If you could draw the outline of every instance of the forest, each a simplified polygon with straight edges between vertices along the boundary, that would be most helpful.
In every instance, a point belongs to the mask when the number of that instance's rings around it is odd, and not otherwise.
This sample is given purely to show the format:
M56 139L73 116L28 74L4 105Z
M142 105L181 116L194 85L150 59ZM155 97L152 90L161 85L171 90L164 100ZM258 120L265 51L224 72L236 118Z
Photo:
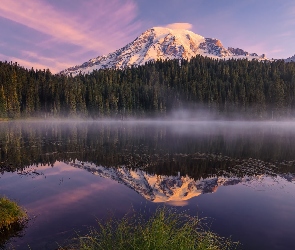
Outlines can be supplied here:
M219 60L198 56L188 61L184 60L180 61L176 60L150 62L143 66L133 67L124 70L108 69L99 70L85 75L69 76L58 74L52 74L49 69L45 70L26 69L15 62L0 62L0 117L12 119L34 117L90 117L94 118L103 117L123 118L131 116L143 117L154 115L160 115L164 118L170 111L192 107L194 111L200 107L206 110L226 116L236 113L257 119L279 119L283 117L293 117L295 113L295 62L287 63L281 60L259 62L255 60L251 61L245 59L237 60Z

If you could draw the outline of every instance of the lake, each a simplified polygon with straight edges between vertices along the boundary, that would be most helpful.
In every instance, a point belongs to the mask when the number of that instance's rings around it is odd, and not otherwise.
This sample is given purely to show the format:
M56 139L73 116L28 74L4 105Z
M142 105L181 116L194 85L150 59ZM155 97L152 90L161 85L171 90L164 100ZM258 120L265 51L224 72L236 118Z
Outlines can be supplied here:
M0 237L0 244L3 248L26 249L55 249L70 242L72 238L86 234L89 228L96 225L96 219L106 220L112 215L119 219L132 210L144 212L147 217L160 206L168 206L181 211L204 218L207 225L215 232L225 237L231 236L233 240L242 242L242 249L295 249L295 121L267 121L263 122L247 121L204 121L180 120L162 120L89 121L73 120L61 121L55 120L12 122L1 122L0 127L0 194L16 201L27 210L30 219L25 228L11 234Z

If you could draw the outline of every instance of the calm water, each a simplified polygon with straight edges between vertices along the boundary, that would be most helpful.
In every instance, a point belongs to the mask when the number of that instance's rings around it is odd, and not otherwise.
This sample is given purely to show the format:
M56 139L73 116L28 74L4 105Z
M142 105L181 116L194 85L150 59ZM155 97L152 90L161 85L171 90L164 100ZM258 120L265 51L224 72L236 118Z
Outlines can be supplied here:
M132 209L144 211L148 217L158 206L172 206L181 211L207 218L206 220L211 229L223 236L239 240L243 245L243 249L295 249L295 153L295 122L250 122L218 121L212 122L198 121L147 121L87 122L75 121L67 122L48 121L44 122L0 123L0 194L16 201L27 210L30 219L25 229L18 232L21 237L13 237L6 243L5 248L26 249L55 249L60 245L67 244L74 236L86 234L89 226L95 226L97 218L106 220L111 214L119 218Z

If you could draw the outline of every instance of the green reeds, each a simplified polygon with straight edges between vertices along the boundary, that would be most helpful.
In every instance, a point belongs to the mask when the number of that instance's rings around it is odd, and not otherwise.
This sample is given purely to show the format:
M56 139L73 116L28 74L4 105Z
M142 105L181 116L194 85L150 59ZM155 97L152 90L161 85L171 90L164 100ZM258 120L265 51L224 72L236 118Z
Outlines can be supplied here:
M201 250L224 250L237 249L239 244L227 238L223 238L212 232L203 228L199 217L190 216L184 213L177 213L174 209L159 208L149 220L145 220L142 215L136 213L131 216L127 214L122 220L111 219L104 223L98 221L98 228L91 228L88 235L78 238L79 242L74 249L89 250L123 250L128 249L141 250L188 250L192 249Z
M13 224L17 223L21 223L25 220L27 219L27 215L25 211L15 202L10 200L5 197L0 197L0 229L2 230L9 229Z

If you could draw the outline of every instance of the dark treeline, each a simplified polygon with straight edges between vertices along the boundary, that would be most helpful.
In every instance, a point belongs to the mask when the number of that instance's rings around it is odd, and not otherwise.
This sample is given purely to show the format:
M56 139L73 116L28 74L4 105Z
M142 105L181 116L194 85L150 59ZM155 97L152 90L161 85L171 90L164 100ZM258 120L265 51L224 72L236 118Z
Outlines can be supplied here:
M89 162L99 166L110 167L118 167L125 166L133 169L138 168L154 174L163 175L177 175L178 171L183 175L188 175L197 179L217 174L223 171L235 173L236 175L243 174L253 175L264 171L259 160L263 160L267 166L275 165L274 173L282 173L295 172L295 159L294 155L295 133L283 133L272 136L268 133L258 133L250 137L246 134L233 138L229 138L221 133L209 135L201 133L197 135L190 134L186 135L175 133L170 127L163 126L157 127L141 125L128 125L124 122L119 122L115 124L90 122L53 123L47 122L6 122L0 124L0 172L22 170L29 166L52 165L57 161L66 162L72 162L76 160L83 162ZM257 166L254 172L247 172L240 166L247 163L247 168ZM241 173L236 170L241 169Z
M48 70L28 70L19 66L15 63L0 62L0 116L11 118L26 117L42 115L51 116L89 116L93 117L112 116L144 115L154 113L165 114L172 110L185 107L189 104L197 104L205 108L223 114L228 114L235 110L242 114L250 114L255 117L271 118L272 117L291 116L295 115L295 63L286 63L282 60L261 62L244 60L215 60L198 56L188 61L159 61L134 68L129 68L125 70L114 70L110 69L95 71L91 74L74 76L54 75Z

